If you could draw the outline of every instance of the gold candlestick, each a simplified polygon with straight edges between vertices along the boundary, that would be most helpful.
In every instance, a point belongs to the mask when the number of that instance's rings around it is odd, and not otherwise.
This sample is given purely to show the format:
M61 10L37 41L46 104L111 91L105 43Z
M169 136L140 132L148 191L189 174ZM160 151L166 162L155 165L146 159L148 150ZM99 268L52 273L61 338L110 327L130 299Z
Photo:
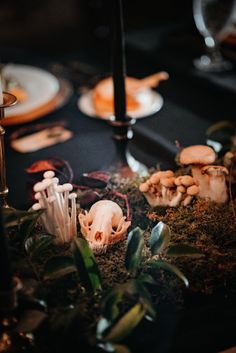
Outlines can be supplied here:
M5 108L7 108L16 104L17 100L15 96L9 93L5 92L3 92L3 104L0 105L0 206L3 207L8 207L6 199L7 199L8 189L6 181L6 170L5 155L5 151L4 138L5 130L1 125L1 120L3 120L5 116Z

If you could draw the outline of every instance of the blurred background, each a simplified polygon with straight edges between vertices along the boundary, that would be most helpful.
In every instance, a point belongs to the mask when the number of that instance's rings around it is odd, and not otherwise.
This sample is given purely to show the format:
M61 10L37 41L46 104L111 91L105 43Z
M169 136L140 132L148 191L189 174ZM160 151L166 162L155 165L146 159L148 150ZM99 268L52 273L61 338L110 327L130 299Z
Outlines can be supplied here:
M29 48L40 51L45 50L49 53L55 53L62 50L68 51L96 44L106 44L109 37L109 29L111 13L111 0L69 0L65 1L57 0L0 0L0 46L17 46L23 48ZM176 0L147 0L143 1L137 0L123 0L125 30L128 41L138 46L150 47L156 45L158 41L158 32L164 32L166 27L186 26L186 31L190 31L194 29L192 14L192 5L190 0L182 0L180 6L180 2Z

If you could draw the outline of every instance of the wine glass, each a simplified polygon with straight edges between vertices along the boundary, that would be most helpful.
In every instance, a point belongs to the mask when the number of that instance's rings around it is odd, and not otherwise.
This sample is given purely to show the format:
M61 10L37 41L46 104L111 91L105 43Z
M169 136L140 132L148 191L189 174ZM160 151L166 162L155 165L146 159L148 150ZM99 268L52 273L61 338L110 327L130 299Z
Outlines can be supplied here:
M219 47L221 42L228 33L229 29L232 24L232 21L236 7L235 6L235 0L193 0L193 14L195 23L198 30L204 38L207 51L206 54L194 60L194 64L198 69L209 72L218 72L231 69L232 65L229 61L225 60L221 55Z

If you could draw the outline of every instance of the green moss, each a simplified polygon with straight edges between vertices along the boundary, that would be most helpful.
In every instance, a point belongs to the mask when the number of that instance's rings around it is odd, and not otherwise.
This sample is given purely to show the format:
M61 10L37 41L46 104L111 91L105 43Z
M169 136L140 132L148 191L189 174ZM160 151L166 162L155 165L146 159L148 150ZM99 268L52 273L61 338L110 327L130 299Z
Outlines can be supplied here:
M158 283L158 290L150 288L155 307L161 304L169 310L183 309L185 295L199 294L208 297L212 295L231 295L236 289L236 259L235 255L236 241L236 222L234 218L231 204L220 205L199 200L186 207L182 206L177 208L151 208L137 187L143 179L132 180L113 181L106 190L100 191L102 197L116 201L123 209L125 215L127 211L127 203L121 195L127 195L129 206L132 216L132 228L138 226L144 230L145 245L143 255L143 262L141 270L145 270L145 263L150 257L150 251L148 247L148 241L151 230L156 223L161 221L169 225L171 232L171 244L185 243L197 248L206 256L196 259L191 259L187 257L172 258L166 259L178 266L190 281L190 288L186 291L181 281L171 274L165 273L161 270L152 273ZM128 281L130 277L125 268L124 262L126 249L126 240L109 247L106 253L101 255L96 255L96 260L102 276L103 290L94 295L85 291L81 284L77 273L72 273L56 280L45 281L42 276L45 263L51 258L57 256L73 256L70 246L59 247L52 244L41 253L36 259L25 252L23 244L19 244L19 240L12 234L11 243L15 272L25 284L30 278L34 278L34 285L30 294L47 302L49 317L47 328L59 335L65 329L64 325L79 325L83 339L93 346L97 322L100 316L101 298L108 289ZM38 227L35 232L40 233ZM74 308L72 313L70 307Z

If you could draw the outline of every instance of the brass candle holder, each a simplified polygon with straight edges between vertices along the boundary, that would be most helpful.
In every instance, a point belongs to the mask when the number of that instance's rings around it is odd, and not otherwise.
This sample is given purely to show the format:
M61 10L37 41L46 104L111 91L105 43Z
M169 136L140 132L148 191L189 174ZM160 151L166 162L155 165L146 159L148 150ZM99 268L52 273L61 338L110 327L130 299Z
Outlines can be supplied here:
M4 119L5 115L5 108L11 107L17 103L17 100L15 96L9 93L5 92L3 92L3 104L0 105L0 206L3 207L8 207L7 201L8 189L6 181L6 169L5 154L5 150L4 139L5 129L2 127L1 122Z
M133 133L132 126L136 123L136 119L127 117L126 121L112 120L112 119L107 122L112 126L113 130L113 138L116 148L115 157L109 170L119 173L121 177L125 177L132 178L137 176L143 176L147 175L148 170L146 166L134 158L130 152L129 147L129 142L133 137Z

